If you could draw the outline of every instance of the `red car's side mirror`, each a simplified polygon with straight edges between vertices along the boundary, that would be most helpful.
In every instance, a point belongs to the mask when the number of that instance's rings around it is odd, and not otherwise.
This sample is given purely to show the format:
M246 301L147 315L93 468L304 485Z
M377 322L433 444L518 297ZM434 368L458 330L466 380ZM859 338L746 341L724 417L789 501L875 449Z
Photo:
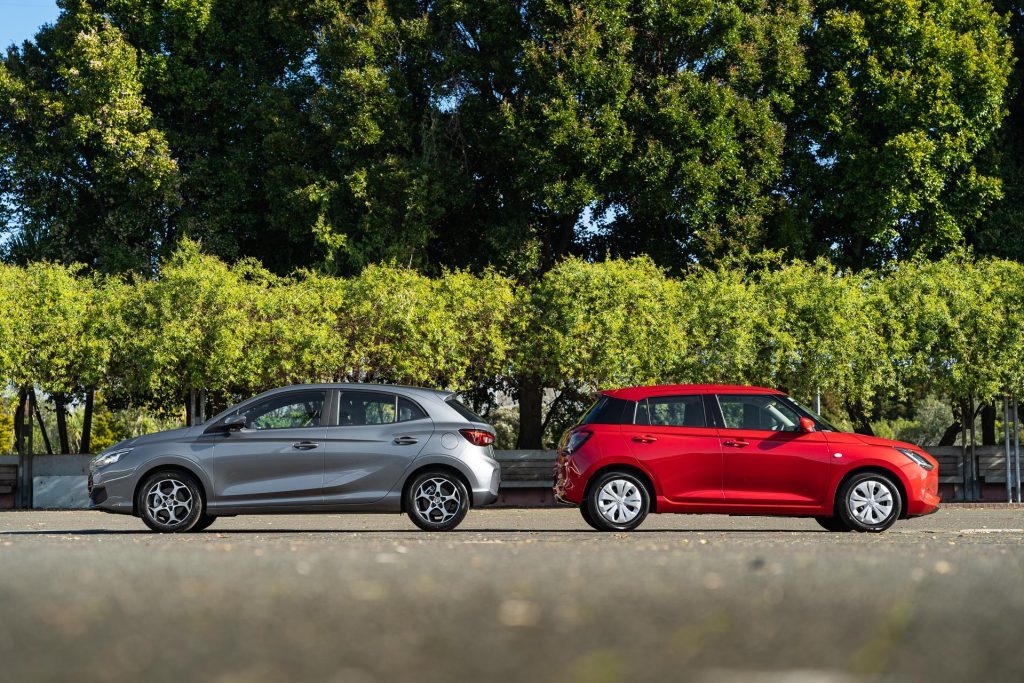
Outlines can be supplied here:
M800 430L808 433L816 431L816 425L814 421L810 418L806 417L800 417L799 422Z

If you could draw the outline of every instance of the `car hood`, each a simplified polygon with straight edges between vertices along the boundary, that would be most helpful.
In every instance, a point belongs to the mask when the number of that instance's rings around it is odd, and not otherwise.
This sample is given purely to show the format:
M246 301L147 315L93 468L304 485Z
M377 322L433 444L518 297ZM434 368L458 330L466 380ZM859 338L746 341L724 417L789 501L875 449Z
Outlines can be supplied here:
M835 443L860 443L871 446L890 447L896 447L910 449L916 452L922 452L921 448L909 443L873 436L847 432L829 432L828 437L829 441Z
M159 443L169 442L182 440L192 436L197 429L196 427L186 427L148 434L130 438L117 443L103 450L108 451L130 447L135 447Z

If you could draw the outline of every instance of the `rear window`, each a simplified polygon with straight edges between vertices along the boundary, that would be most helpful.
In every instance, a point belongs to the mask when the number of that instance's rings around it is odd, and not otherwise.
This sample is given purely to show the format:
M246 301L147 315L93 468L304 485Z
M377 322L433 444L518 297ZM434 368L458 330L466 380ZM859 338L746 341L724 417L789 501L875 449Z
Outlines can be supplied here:
M601 396L593 406L589 409L580 422L581 425L590 424L621 424L627 421L632 421L632 402L608 396ZM627 420L623 419L628 408Z
M446 399L446 403L468 421L484 423L484 419L459 401L453 396L451 396Z

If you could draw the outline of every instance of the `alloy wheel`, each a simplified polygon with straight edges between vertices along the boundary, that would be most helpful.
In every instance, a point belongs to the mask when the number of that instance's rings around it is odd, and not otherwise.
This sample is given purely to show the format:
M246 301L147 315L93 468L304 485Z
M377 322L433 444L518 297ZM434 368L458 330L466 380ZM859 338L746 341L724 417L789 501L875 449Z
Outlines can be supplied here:
M442 524L450 520L458 514L462 505L462 497L458 486L451 480L441 477L433 477L422 482L414 494L414 504L417 514L424 520L432 524Z
M174 479L164 479L153 483L146 495L146 504L150 517L162 525L171 526L179 524L188 518L193 509L194 501L191 490L181 481Z

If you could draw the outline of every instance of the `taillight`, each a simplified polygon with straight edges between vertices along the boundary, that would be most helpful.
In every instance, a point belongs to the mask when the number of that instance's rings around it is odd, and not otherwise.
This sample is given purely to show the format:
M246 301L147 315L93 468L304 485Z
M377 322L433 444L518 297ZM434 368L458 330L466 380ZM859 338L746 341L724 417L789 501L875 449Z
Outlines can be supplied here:
M567 442L565 448L565 454L570 455L576 451L589 439L592 434L590 431L581 431L572 432Z
M461 429L460 432L469 442L476 446L488 446L494 443L495 439L494 435L484 430L474 429Z

